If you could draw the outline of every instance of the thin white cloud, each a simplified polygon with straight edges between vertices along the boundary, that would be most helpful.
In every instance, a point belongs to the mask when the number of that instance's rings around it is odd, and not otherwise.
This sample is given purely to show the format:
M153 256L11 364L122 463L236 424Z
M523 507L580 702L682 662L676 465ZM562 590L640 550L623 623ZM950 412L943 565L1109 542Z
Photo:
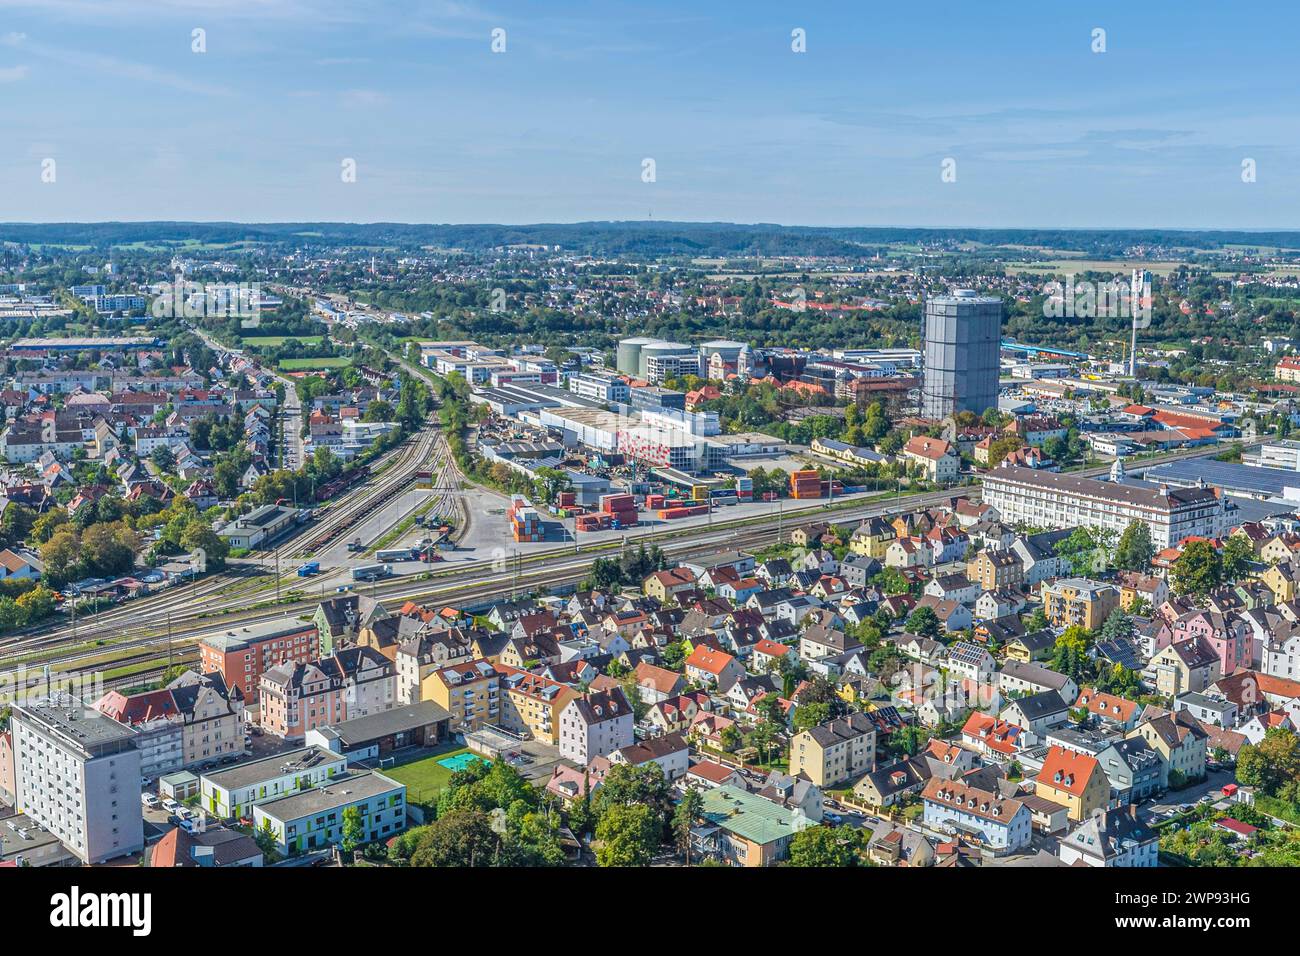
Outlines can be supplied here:
M0 67L0 83L10 83L20 81L28 76L30 68L25 65L17 65L10 67Z
M228 95L231 91L226 87L200 82L184 75L161 69L146 63L127 60L112 56L30 42L23 34L9 34L3 39L7 45L19 47L28 53L72 68L170 88L183 92L200 95ZM1 5L9 0L0 0Z

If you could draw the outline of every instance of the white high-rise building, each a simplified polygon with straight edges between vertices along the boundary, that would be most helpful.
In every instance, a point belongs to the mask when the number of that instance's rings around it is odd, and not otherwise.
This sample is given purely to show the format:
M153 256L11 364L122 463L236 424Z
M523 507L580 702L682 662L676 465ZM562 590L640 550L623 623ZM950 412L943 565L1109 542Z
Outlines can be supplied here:
M144 846L141 795L141 755L135 744L135 731L90 708L77 698L66 697L13 706L12 721L17 809L59 838L66 848L85 863L93 864L139 852Z

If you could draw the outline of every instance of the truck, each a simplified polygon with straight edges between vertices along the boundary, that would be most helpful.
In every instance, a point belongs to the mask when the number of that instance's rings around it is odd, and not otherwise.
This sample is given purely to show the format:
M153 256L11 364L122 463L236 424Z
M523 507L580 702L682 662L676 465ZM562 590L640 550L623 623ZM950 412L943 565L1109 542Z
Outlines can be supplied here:
M376 560L383 562L389 562L408 561L412 559L413 555L413 550L409 547L405 548L397 548L380 550L375 553Z
M356 552L364 550L359 536L347 545L347 550L350 552Z
M382 563L360 566L352 569L352 577L354 581L373 581L393 575L391 565Z
M304 564L297 569L297 576L302 577L308 577L318 574L320 570L319 562L315 561L311 561Z

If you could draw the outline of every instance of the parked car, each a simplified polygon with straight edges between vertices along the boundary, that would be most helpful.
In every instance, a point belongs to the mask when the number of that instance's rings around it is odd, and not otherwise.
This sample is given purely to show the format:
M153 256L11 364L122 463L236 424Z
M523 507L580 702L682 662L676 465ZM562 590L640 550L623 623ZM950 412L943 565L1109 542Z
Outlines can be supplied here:
M843 817L837 813L830 811L823 811L823 819L835 825L843 824Z
M180 808L180 803L169 797L162 799L161 803L164 809L173 814Z
M141 800L144 807L151 809L158 807L160 804L160 800L155 794L145 792L141 794Z

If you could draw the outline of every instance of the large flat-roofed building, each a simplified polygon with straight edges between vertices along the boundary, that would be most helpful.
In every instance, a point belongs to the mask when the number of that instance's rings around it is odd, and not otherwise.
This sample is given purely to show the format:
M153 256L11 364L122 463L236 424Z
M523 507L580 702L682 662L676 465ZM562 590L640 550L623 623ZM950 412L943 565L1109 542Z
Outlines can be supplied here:
M259 802L274 799L326 783L335 777L346 773L349 758L320 746L310 746L238 764L230 768L203 774L200 779L200 806L210 814L225 819L248 816L252 806Z
M1179 488L1127 484L1005 465L992 470L983 478L983 501L997 510L1003 522L1053 528L1090 527L1122 533L1134 519L1147 524L1156 548L1170 547L1191 536L1218 537L1226 531L1225 503L1216 489L1205 487Z
M953 295L932 297L926 300L924 339L924 375L922 397L922 414L931 418L943 418L961 411L972 411L979 416L988 408L997 406L1000 366L1000 343L1002 316L1002 301L996 297L979 296L973 290L957 290Z
M89 865L139 852L144 846L141 801L141 758L135 744L136 731L90 708L74 697L15 705L12 714L17 810L56 836L74 856Z
M304 852L343 842L345 812L354 806L359 810L363 842L375 842L392 837L406 828L406 786L376 772L364 772L336 777L322 786L253 806L253 821L256 830L270 829L281 853Z

